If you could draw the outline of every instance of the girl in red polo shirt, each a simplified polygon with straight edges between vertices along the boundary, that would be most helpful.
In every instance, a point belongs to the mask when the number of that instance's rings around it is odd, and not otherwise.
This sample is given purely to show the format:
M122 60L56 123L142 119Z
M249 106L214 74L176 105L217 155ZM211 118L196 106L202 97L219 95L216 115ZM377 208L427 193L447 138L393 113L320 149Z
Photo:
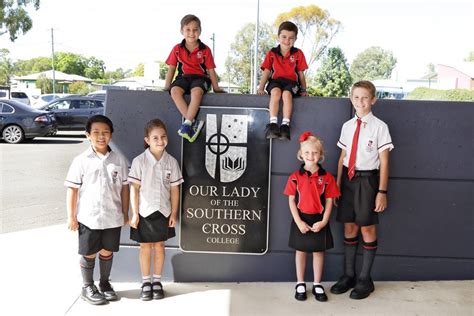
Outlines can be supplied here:
M324 251L333 247L333 241L329 223L332 207L332 199L340 196L334 177L322 168L320 164L324 158L324 150L321 140L308 131L300 135L300 148L297 154L297 159L304 162L298 170L291 174L287 182L284 192L289 198L289 205L293 220L290 227L289 246L296 250L295 259L297 279L295 298L299 300L306 300L306 286L304 278L307 253L313 253L313 267L314 281L312 289L312 293L317 301L327 301L327 297L321 282L324 260Z

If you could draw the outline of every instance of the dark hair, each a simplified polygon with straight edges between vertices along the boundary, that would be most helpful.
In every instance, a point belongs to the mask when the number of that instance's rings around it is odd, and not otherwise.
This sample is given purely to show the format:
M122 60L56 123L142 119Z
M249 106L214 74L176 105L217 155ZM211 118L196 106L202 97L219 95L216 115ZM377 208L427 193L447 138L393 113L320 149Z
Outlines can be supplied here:
M353 85L350 92L352 96L352 94L355 88L363 88L369 91L369 92L374 98L376 95L376 89L373 83L369 81L362 80L355 83Z
M86 132L89 133L91 132L91 128L93 123L103 123L107 124L109 128L111 133L113 133L114 130L112 121L107 117L103 115L95 115L91 117L90 117L87 122L86 125Z
M295 33L295 37L297 37L298 33L298 29L296 25L293 22L287 21L280 23L278 30L278 35L280 35L281 31L286 30L286 31L290 31Z
M164 130L167 135L167 130L166 126L162 120L158 119L153 119L146 123L144 130L145 136L146 137L148 137L152 130L156 128L160 128L164 129ZM144 149L149 148L149 146L144 140Z
M197 16L190 14L186 15L181 19L181 30L188 24L194 21L197 22L200 31L201 29L201 23L200 19Z

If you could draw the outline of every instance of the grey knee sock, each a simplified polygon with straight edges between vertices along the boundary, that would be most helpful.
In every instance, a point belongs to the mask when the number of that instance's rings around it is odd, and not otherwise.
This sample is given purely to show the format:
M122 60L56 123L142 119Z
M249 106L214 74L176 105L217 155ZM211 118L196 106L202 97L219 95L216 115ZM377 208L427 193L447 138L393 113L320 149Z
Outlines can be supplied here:
M359 278L362 279L369 279L371 276L371 271L377 248L377 240L374 240L376 241L365 243L367 242L363 242L363 260L361 272Z
M84 286L91 285L94 283L93 276L94 269L95 265L95 258L87 258L83 256L81 256L80 261L80 267Z
M100 272L100 281L108 281L110 276L112 266L113 258L113 254L112 254L109 256L103 256L99 254Z
M355 262L358 245L358 236L351 238L344 238L344 271L346 275L352 278L355 276Z

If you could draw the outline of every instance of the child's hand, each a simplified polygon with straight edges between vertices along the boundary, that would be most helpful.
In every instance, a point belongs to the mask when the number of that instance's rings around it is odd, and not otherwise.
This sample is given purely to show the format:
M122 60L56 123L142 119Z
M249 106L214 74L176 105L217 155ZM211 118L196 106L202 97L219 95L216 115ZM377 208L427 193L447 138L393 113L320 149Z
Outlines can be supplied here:
M175 227L176 223L176 214L173 213L170 215L169 222L168 226L171 227Z
M301 92L300 95L303 96L308 96L308 93L306 92Z
M315 223L312 226L311 230L314 232L318 232L324 228L327 224L328 223L323 221L319 221Z
M265 95L265 91L264 90L259 88L257 91L257 94L260 95Z
M77 231L78 227L78 222L76 217L72 218L68 218L67 223L68 229L72 231Z
M227 92L219 87L215 87L217 88L213 88L213 92L216 93L225 93Z
M333 201L333 205L337 207L338 205L338 203L339 197L336 197L332 199Z
M138 214L133 214L131 219L130 222L130 226L136 229L137 229L137 227L139 222L139 218Z
M301 233L304 234L309 231L311 230L311 228L308 224L303 221L299 221L296 223Z
M375 206L374 212L382 212L386 209L387 205L387 198L386 194L380 193L378 193L376 197Z

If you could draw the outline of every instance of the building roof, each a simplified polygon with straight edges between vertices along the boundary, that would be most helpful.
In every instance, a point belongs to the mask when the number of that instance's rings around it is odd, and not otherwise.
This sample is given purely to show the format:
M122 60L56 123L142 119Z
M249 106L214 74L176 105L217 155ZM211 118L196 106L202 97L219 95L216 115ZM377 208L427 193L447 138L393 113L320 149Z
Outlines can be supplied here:
M61 81L72 82L77 81L92 82L93 80L89 78L77 75L71 74L67 74L59 71L55 71L55 80L57 81ZM28 75L24 76L15 77L14 79L20 81L35 81L39 79L44 78L52 79L53 77L53 73L52 69L47 71L41 72Z
M450 64L438 64L438 66L449 67L458 70L458 71L463 73L470 77L471 79L474 78L474 62L458 62L460 63Z

